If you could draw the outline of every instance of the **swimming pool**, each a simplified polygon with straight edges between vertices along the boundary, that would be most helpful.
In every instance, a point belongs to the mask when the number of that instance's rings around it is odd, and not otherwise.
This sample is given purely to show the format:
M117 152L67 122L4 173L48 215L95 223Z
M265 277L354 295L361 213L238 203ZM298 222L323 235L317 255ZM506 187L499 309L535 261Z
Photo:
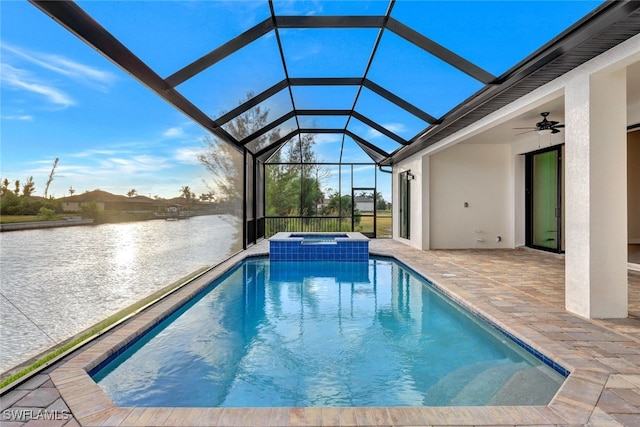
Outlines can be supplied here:
M249 258L216 281L208 289L115 357L99 366L91 373L102 389L120 406L259 407L264 406L379 406L535 405L548 403L565 378L511 341L502 333L480 321L435 291L426 281L401 264L387 258L373 258L366 262L270 262L265 258Z

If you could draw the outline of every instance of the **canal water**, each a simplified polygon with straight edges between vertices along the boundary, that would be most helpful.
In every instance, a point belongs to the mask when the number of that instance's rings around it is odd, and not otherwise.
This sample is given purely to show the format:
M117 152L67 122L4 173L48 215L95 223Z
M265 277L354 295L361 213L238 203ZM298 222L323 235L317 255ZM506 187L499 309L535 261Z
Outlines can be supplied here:
M224 215L211 215L176 221L159 220L129 223L6 232L0 234L0 374L64 340L88 328L129 305L201 268L216 264L241 248L239 223L236 218Z

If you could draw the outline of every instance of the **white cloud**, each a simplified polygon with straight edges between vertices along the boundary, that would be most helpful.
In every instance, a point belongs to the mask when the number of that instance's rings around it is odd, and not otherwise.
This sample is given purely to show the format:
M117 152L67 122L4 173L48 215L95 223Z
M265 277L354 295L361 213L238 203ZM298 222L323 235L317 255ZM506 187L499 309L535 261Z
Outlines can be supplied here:
M382 136L383 134L376 130L377 129L369 128L366 133L365 138L370 139L375 139Z
M331 143L341 142L342 138L342 135L338 134L315 134L314 137L315 144L318 145L324 144Z
M406 125L402 123L389 123L387 124L382 124L383 127L392 132L396 134L399 134L407 131Z
M15 115L1 115L0 118L6 120L30 121L31 121L35 118L31 115L23 114L22 115L18 114L13 114Z
M200 163L198 159L198 155L202 153L202 147L182 147L177 149L176 148L174 155L174 159L181 163L186 164L191 164L195 165Z
M394 134L399 135L407 130L406 126L401 123L389 123L385 124L380 125ZM378 138L383 136L383 134L376 130L372 128L368 128L365 138L372 139Z
M115 75L109 72L100 70L96 68L88 66L75 62L63 57L55 55L47 55L44 57L50 61L48 64L44 64L45 67L58 72L75 80L86 83L90 85L94 85L103 91L106 91L108 85L112 84L115 79Z
M102 162L102 164L108 168L114 169L123 174L133 174L143 172L157 172L161 170L169 168L170 166L167 159L163 158L146 155L138 155L127 158L120 158L114 157Z
M0 79L4 85L14 89L30 92L42 95L51 103L67 107L75 104L75 101L67 93L52 86L39 81L27 71L15 68L7 64L2 63L1 66Z
M3 42L0 46L3 60L0 71L0 80L4 86L10 89L41 95L51 104L65 108L78 104L69 93L60 88L61 82L52 80L50 73L43 73L36 68L28 69L29 64L62 76L73 81L96 89L105 92L109 86L114 82L116 77L113 73L106 71L77 62L63 56L31 51L16 47ZM32 116L12 114L8 116L14 119L18 116L33 119Z
M117 151L114 149L90 149L69 154L72 157L78 158L82 158L91 157L95 155L104 156L111 156L117 153L122 153L121 151Z
M184 130L180 127L172 127L163 132L163 137L168 138L178 138L184 136Z
M31 63L40 67L65 76L75 81L91 86L95 87L102 91L106 91L108 85L112 84L116 77L113 73L106 71L77 62L60 55L29 51L12 46L2 42L0 46L3 50L7 51Z

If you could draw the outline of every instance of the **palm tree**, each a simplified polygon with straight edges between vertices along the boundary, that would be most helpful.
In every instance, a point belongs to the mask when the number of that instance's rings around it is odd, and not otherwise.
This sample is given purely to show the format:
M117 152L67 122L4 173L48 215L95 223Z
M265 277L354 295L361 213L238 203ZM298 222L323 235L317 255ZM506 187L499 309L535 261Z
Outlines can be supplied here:
M189 186L183 186L180 191L181 191L181 197L188 200L192 198L192 194L193 194Z
M23 185L23 195L27 197L31 196L35 191L35 184L33 180L33 176L30 176L27 181L27 183Z
M0 195L3 195L10 191L8 187L9 187L10 184L8 179L6 178L4 178L0 187Z

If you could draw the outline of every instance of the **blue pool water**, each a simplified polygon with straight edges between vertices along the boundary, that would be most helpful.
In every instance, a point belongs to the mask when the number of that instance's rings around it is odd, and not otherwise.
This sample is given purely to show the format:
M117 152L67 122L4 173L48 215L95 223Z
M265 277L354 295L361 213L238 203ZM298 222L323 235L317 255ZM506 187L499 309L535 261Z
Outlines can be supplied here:
M200 295L91 374L118 406L253 407L276 406L388 406L547 405L565 378L498 331L479 320L444 297L422 278L394 260L374 257L367 262L270 262L265 258L249 258L222 277Z

